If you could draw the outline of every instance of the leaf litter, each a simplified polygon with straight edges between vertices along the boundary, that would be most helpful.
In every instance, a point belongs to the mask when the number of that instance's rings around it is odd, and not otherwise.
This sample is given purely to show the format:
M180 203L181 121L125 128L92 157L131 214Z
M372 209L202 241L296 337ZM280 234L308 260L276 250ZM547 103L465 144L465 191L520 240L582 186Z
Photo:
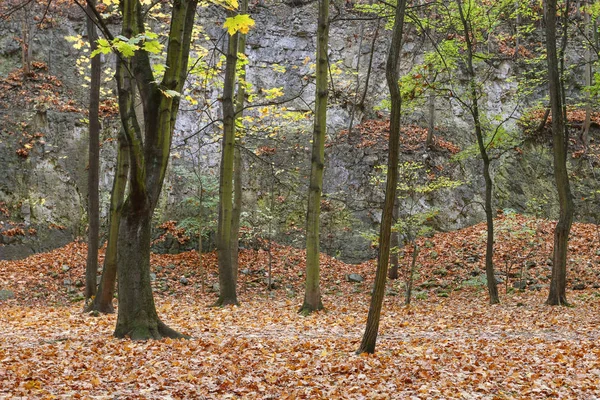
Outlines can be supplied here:
M403 305L402 280L389 282L383 310L376 355L355 355L365 325L375 268L374 261L352 266L322 255L322 292L326 310L303 318L297 314L303 295L304 251L280 245L273 245L272 277L277 289L268 291L268 252L244 250L240 256L239 307L210 308L217 295L211 289L218 280L215 253L202 256L206 271L198 271L198 255L194 252L171 255L151 255L157 311L163 320L193 339L137 342L112 338L116 315L93 317L83 312L76 282L84 275L86 247L77 241L50 253L38 254L21 261L0 261L0 289L14 290L15 298L0 302L0 398L108 398L303 399L445 399L450 398L473 399L562 398L591 399L600 397L600 335L597 322L600 311L598 226L575 223L570 248L568 298L572 307L546 307L553 222L515 216L511 226L530 227L529 233L519 236L516 229L499 232L495 260L499 275L502 305L488 306L485 286L477 279L483 267L485 225L481 224L422 240L415 299L409 307ZM351 283L345 279L350 272L365 276L365 283ZM527 279L527 290L513 289L513 283ZM499 215L497 226L506 223L507 216ZM187 276L187 284L181 283L180 276ZM582 290L570 290L578 284Z

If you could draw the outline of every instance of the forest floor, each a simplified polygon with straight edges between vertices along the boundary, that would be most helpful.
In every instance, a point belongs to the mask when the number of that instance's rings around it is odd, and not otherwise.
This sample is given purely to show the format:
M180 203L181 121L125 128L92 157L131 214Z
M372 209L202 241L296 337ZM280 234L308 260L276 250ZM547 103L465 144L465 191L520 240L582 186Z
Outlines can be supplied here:
M423 240L412 305L405 307L401 280L389 282L375 355L355 355L366 321L375 264L348 265L324 256L322 262L323 302L327 310L305 317L296 314L303 298L303 251L274 244L271 273L276 289L267 289L268 252L244 250L241 257L239 307L211 308L217 294L210 290L218 280L215 254L204 255L205 271L198 271L198 256L194 251L177 255L153 255L152 261L157 308L163 320L192 339L137 342L112 338L116 315L94 317L83 312L78 280L83 277L86 249L83 243L74 243L53 252L35 255L21 261L0 261L0 289L10 289L15 298L0 301L0 398L94 398L319 399L425 399L600 398L600 272L599 229L596 225L575 224L570 249L568 307L544 306L548 290L553 222L514 216L499 216L496 259L502 304L489 306L482 274L485 226L480 224L457 232L441 233ZM360 284L346 280L349 273L360 273L366 280Z

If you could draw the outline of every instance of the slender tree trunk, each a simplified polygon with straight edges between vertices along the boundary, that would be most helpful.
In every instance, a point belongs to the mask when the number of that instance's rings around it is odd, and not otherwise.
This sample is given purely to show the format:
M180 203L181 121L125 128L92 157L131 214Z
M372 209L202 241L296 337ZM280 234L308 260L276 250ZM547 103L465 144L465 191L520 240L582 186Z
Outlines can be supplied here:
M471 103L470 110L474 121L476 138L479 150L483 163L483 172L485 183L485 208L487 227L486 260L485 266L486 270L487 284L490 304L495 304L499 303L497 285L495 277L493 261L494 241L494 233L492 199L493 184L490 172L490 161L484 141L483 129L482 129L478 99L478 90L475 82L476 77L473 65L473 60L474 52L472 40L472 30L463 9L462 1L458 0L457 3L459 13L463 28L467 50L467 72L469 76L470 96Z
M306 276L304 301L299 311L304 316L323 308L320 291L319 228L324 162L324 144L326 136L326 125L328 93L328 57L327 53L329 36L329 0L319 0L317 38L316 93L311 165L311 171L308 196L306 232Z
M426 142L426 148L428 149L432 148L434 135L435 125L435 96L432 92L428 96L428 126Z
M129 159L127 145L123 132L121 130L118 140L117 162L110 202L108 240L105 254L103 270L101 279L97 294L87 311L97 311L103 313L114 313L113 300L116 285L117 267L117 245L121 211L126 187L129 168Z
M198 196L200 204L199 208L198 225L198 256L199 258L198 267L201 273L202 278L202 294L205 290L206 276L206 272L204 267L203 252L203 232L204 228L203 217L203 190L201 182L198 191Z
M355 113L358 105L357 102L359 96L360 82L360 63L362 48L362 44L364 36L364 20L360 25L358 49L357 55L356 76L356 86L354 98L350 111L350 114L348 128L348 133L350 134L352 130L354 122Z
M28 24L28 17L27 6L24 9L24 15L22 25L22 39L21 48L22 62L23 74L26 79L31 75L31 45L30 34Z
M234 274L234 279L237 283L239 265L239 238L240 222L242 206L242 172L243 164L240 149L236 146L234 152L234 190L232 220L232 263ZM235 119L241 122L245 103L245 87L244 83L246 76L244 65L241 69L238 84L235 105ZM246 40L246 34L238 33L239 37L238 42L238 53L245 54ZM248 10L248 0L242 0L240 7L240 14L247 14ZM238 136L238 145L241 140Z
M356 353L374 353L377 339L382 305L385 292L386 279L389 257L391 228L393 221L393 214L398 176L399 143L400 135L401 109L401 97L398 82L398 64L400 53L406 4L406 0L399 0L396 8L394 28L386 65L386 78L391 98L391 106L388 167L385 197L379 237L379 251L378 262L375 280L375 286L371 300L365 331L359 348Z
M521 17L519 0L515 0L516 19L515 38L515 48L513 56L515 62L518 58L520 43L520 33Z
M85 296L86 304L96 295L98 262L99 232L100 223L99 216L99 151L100 129L99 111L101 76L101 60L99 54L91 59L89 110L88 165L88 248L85 277ZM87 21L87 31L91 52L96 50L98 37L95 26L94 21L88 16ZM91 0L88 10L88 15L92 15L91 8L95 5L95 0Z
M217 241L220 292L219 297L215 305L220 306L238 304L234 267L232 258L233 252L232 222L233 202L233 178L235 143L235 113L233 96L235 83L238 46L238 33L228 36L228 48L226 59L225 76L223 94L223 132L222 153L220 170L219 203L219 215Z
M588 92L586 96L586 114L581 133L581 139L583 146L587 149L589 145L589 132L591 124L592 102L591 94ZM585 85L589 88L592 84L593 71L592 66L592 50L589 45L585 52L585 59L586 63L585 72ZM593 26L591 23L590 13L587 9L584 15L584 25L587 29L587 33L590 37L591 41L594 34Z
M391 239L390 247L391 245L390 264L390 268L388 272L388 278L393 280L398 279L399 275L398 273L399 269L399 249L400 243L399 236L399 232L396 230L391 232ZM394 207L394 213L393 215L394 223L397 223L398 219L399 211L399 203L397 198L396 203Z
M411 302L413 284L414 280L414 275L416 268L416 261L420 250L415 240L412 241L413 252L411 262L411 264L409 268L408 275L406 283L405 304L407 306L409 306Z
M566 165L568 145L568 134L565 116L565 105L563 101L563 83L559 65L560 60L557 51L556 28L557 0L545 0L546 9L545 17L546 27L546 41L549 88L552 118L553 152L555 181L558 193L560 211L554 234L554 241L552 275L549 294L546 304L551 305L567 305L566 292L566 267L569 236L573 218L573 204L571 194L567 167Z
M490 173L490 161L487 152L484 161L485 196L485 208L487 228L486 254L485 257L485 267L489 300L490 304L496 304L500 303L494 269L493 259L494 247L494 220L492 204L492 191L493 185Z
M375 51L375 45L379 36L380 21L378 18L376 27L371 45L371 49L367 71L365 79L365 83L362 96L360 102L358 103L358 107L360 110L364 110L365 103L369 85Z

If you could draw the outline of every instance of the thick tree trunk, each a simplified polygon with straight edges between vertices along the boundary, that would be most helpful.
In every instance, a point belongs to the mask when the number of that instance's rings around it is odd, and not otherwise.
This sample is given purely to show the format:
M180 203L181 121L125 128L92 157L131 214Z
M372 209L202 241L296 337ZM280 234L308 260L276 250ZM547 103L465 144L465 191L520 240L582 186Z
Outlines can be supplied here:
M179 97L167 96L167 90L182 92L186 74L197 0L173 0L165 64L167 68L161 81L157 86L147 51L138 50L132 57L118 57L116 75L121 119L129 150L130 168L128 194L122 210L117 254L118 266L119 307L115 337L128 337L138 340L166 337L179 338L184 336L168 327L159 320L154 304L150 279L150 237L152 216L161 191L170 155L170 145L178 111ZM123 0L119 3L122 14L122 35L127 38L134 37L145 32L140 1L136 0ZM132 87L137 87L143 107L143 132L135 112Z
M490 172L490 161L487 151L482 128L478 100L479 97L475 79L476 79L475 71L473 65L474 50L472 40L472 29L463 9L462 1L458 0L457 3L459 13L463 28L467 50L467 72L469 76L470 96L471 105L469 109L474 121L476 138L479 150L483 163L483 172L485 184L485 209L487 226L486 261L485 266L486 270L487 284L490 304L495 304L499 303L498 293L493 264L494 238L493 212L492 205L492 196L493 184Z
M385 197L379 237L379 252L374 291L372 296L365 331L360 346L356 353L374 353L377 339L382 305L385 292L386 279L389 257L391 228L393 221L393 214L396 197L396 191L398 175L399 146L401 114L401 97L398 82L398 64L401 47L406 0L399 0L397 5L391 43L386 65L386 78L391 98L391 111L390 124L388 168Z
M91 59L89 110L88 162L88 248L85 277L85 290L84 295L87 303L92 297L96 295L97 283L99 235L99 148L100 132L99 109L101 77L101 60L99 54ZM94 21L88 16L87 21L87 28L88 38L92 52L96 50L98 37L95 26ZM94 15L90 8L94 6L95 0L91 0L88 10L89 15Z
M129 198L124 206L119 236L127 239L119 242L118 255L120 267L118 271L118 278L119 293L128 295L119 296L119 311L114 336L120 338L129 337L133 340L158 339L165 337L174 338L181 338L185 336L166 326L159 318L156 311L150 280L150 255L151 215L154 208L144 204L133 204Z
M129 168L129 156L126 141L122 130L119 135L118 141L117 162L111 195L109 217L109 228L107 246L105 254L103 270L101 279L97 294L87 311L97 311L103 313L114 313L113 301L116 284L117 268L117 248L121 209L123 202Z
M319 228L324 162L324 144L326 136L326 124L328 93L328 54L327 56L329 33L329 0L319 0L317 35L316 95L311 164L311 171L308 196L306 232L306 276L304 301L299 311L304 316L323 308L320 290L320 263Z
M573 204L571 194L567 167L566 165L568 142L568 135L565 117L565 106L563 102L563 86L557 51L556 30L556 22L557 4L556 0L546 0L546 42L550 101L552 113L552 124L554 167L555 182L557 187L560 208L559 219L555 227L554 240L552 275L549 294L546 304L551 305L567 305L566 292L566 267L569 236L573 218Z
M233 304L238 305L236 289L236 278L232 259L233 243L232 231L233 193L233 179L235 144L235 113L233 97L235 82L238 45L238 33L228 36L228 49L226 57L225 77L223 95L223 135L220 171L219 202L219 216L217 238L220 295L215 305L222 306Z

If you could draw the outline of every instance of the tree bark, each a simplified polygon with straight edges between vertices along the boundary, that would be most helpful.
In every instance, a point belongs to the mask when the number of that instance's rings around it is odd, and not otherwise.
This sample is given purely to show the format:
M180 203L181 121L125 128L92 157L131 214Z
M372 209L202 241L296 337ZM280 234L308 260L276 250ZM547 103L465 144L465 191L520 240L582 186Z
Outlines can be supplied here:
M587 149L589 145L589 132L591 124L592 102L591 94L588 92L586 96L586 114L581 133L581 141L585 149ZM585 86L590 87L592 84L593 73L592 64L592 50L588 43L588 47L585 51L585 60L586 64L585 69ZM593 24L591 24L590 11L586 9L584 17L584 25L587 29L587 33L590 37L591 41L594 34Z
M109 228L107 246L105 253L103 270L101 279L97 294L89 308L85 311L97 311L103 313L114 313L113 301L116 284L117 268L117 245L121 211L126 187L129 168L129 164L127 144L123 133L121 130L118 140L117 162L111 195L109 217Z
M150 204L136 204L129 198L124 205L122 219L119 232L119 236L128 240L121 240L118 250L119 270L119 311L114 336L120 338L129 337L133 340L158 339L165 337L174 338L181 338L185 336L166 326L159 318L155 308L150 279L150 257L151 219L147 218Z
M561 72L559 66L560 61L557 51L556 28L557 0L545 0L546 43L549 89L552 118L553 153L555 182L558 194L560 211L554 234L552 275L549 294L546 304L551 305L568 305L566 294L566 267L569 235L573 219L573 205L567 168L566 163L568 147L568 133L566 123L566 110L563 101L564 90Z
M223 134L220 173L219 199L219 215L217 241L220 294L215 306L223 306L232 304L237 305L236 280L233 261L233 243L234 239L232 235L233 191L234 156L235 150L235 122L234 93L238 45L238 33L228 36L228 48L226 59L225 75L222 104L223 108Z
M471 102L470 112L474 121L476 138L479 150L483 163L483 173L485 184L485 208L487 228L487 236L485 264L488 291L490 304L496 304L500 302L499 299L497 285L495 277L493 261L494 241L494 228L492 202L492 196L493 184L490 172L490 160L484 140L483 132L478 101L478 90L475 82L476 77L473 65L473 60L474 52L472 38L472 29L463 9L462 0L457 0L459 14L463 28L467 50L467 71L469 78L469 94Z
M86 264L84 296L87 304L91 298L96 295L97 281L99 234L99 152L100 128L99 111L101 76L101 57L97 55L91 59L90 87L88 117L89 121L88 156L88 245ZM88 6L87 30L91 53L96 50L98 37L94 22L89 15L93 15L91 9L95 4L95 0L91 0Z
M388 278L393 280L398 279L399 275L399 255L398 257L400 242L399 237L399 233L397 230L391 232L391 236L390 249L391 252L390 257L390 268L388 272ZM399 211L398 213L399 204L398 199L396 199L396 203L394 207L394 211L393 218L395 224L398 220Z
M157 85L147 51L139 50L130 58L118 56L116 77L121 118L129 152L130 166L128 193L122 211L117 252L119 300L118 316L114 336L127 337L138 340L166 337L176 338L184 336L165 325L158 317L153 299L150 281L150 236L152 216L161 191L170 155L171 142L179 105L179 97L168 95L169 90L181 93L185 80L197 0L173 0L170 28L168 32L165 75ZM122 35L127 39L145 33L142 8L138 0L125 0L120 3L122 14ZM138 89L143 109L143 131L135 113L132 90L134 86Z
M326 125L328 93L328 60L329 20L329 0L319 0L317 35L317 51L315 109L311 163L311 172L309 186L308 197L306 231L306 276L304 301L299 311L304 316L323 308L320 289L320 260L319 225L324 165L324 146L326 135Z
M236 138L237 142L234 151L234 189L231 236L232 236L232 266L234 273L234 279L237 283L239 265L239 235L242 204L242 169L243 167L241 154L239 146L243 133ZM246 77L246 69L244 65L241 69L238 82L235 106L235 119L241 123L245 101L245 95L246 95L244 82ZM246 40L246 35L240 32L238 40L238 53L245 54ZM248 0L242 0L240 6L240 13L245 15L248 11Z
M374 291L371 300L365 331L359 348L355 353L374 353L377 339L382 305L385 292L386 279L389 257L391 228L393 221L393 214L398 176L399 143L400 135L401 109L401 98L398 81L398 64L401 48L406 0L399 0L396 9L392 37L386 65L386 78L391 98L391 109L390 124L388 168L385 197L379 237L379 252Z
M433 145L434 132L435 128L435 96L432 92L428 96L428 126L426 142L426 148L431 149Z

